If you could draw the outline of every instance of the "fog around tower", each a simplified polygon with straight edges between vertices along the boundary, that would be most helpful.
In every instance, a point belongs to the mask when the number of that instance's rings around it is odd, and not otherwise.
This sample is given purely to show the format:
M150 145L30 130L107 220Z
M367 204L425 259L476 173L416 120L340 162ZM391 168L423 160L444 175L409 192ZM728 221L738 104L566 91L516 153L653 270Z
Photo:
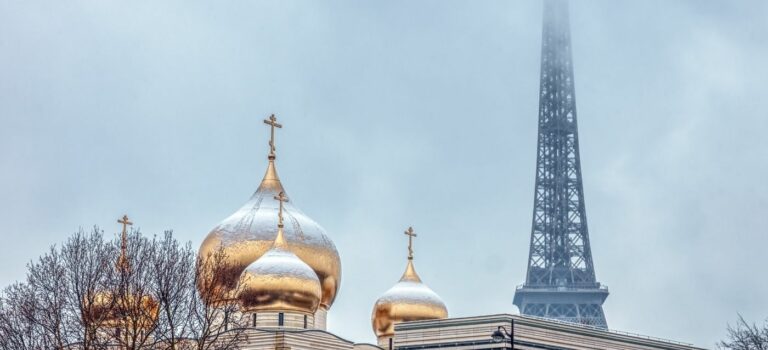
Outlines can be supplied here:
M406 265L407 240L402 233L411 224L417 232L414 262L422 280L443 298L452 317L511 312L514 287L524 281L530 236L535 162L541 28L541 1L270 2L161 2L132 3L79 1L1 2L0 9L0 221L4 225L0 253L0 286L24 277L25 264L78 229L97 224L110 236L120 231L114 220L126 212L147 235L169 229L197 246L213 226L239 208L256 188L266 169L269 131L260 120L275 112L285 127L277 133L277 170L292 201L327 230L342 256L342 286L329 316L329 330L353 341L375 342L369 316L376 298L398 281ZM598 279L612 291L604 306L610 328L689 342L708 348L725 335L725 326L740 314L758 322L768 317L768 281L761 274L768 237L768 143L764 76L768 76L768 3L758 0L731 2L708 0L573 0L570 10L582 165L591 244Z

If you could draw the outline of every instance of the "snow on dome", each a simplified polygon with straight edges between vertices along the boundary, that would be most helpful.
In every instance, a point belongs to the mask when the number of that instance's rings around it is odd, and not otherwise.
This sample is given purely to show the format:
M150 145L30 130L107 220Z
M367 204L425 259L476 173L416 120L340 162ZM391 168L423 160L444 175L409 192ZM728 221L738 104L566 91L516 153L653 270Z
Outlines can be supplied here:
M375 303L372 314L372 324L374 332L380 340L394 335L394 325L399 322L434 319L443 319L448 317L447 309L441 298L425 284L421 280L415 270L412 258L409 258L406 270L399 282L383 294Z

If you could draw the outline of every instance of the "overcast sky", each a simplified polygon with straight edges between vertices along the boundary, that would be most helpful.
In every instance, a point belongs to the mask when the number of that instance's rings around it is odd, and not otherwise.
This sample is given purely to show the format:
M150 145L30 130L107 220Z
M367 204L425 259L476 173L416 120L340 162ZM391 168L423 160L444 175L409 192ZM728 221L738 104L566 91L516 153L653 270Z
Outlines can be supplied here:
M511 312L514 288L524 280L530 235L535 161L542 4L538 0L496 1L0 1L0 286L24 277L26 263L79 228L100 225L110 236L120 230L115 220L126 212L146 234L170 230L197 246L213 226L243 205L256 187L266 167L268 130L260 121L274 112L285 126L277 135L279 173L294 203L326 228L339 250L343 265L342 289L329 315L330 331L357 342L375 342L369 319L374 300L401 277L407 253L404 229L412 224L419 235L415 242L416 266L423 280L445 299L451 317ZM761 0L575 0L571 8L583 175L593 254L599 280L611 289L604 307L610 328L712 346L739 312L755 322L768 317L768 257L768 115L768 2Z

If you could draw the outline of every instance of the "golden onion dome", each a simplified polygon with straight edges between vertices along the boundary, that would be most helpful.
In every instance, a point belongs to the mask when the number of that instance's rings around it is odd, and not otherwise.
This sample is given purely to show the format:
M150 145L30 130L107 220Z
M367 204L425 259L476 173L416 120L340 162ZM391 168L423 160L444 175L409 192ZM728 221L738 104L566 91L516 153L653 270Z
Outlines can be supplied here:
M144 295L139 297L132 295L121 295L110 292L97 292L93 298L93 303L90 309L89 320L104 327L111 328L123 327L141 329L149 329L154 325L158 317L159 306L157 301L149 295Z
M267 252L272 245L276 232L278 201L273 198L281 192L285 192L275 167L274 140L269 142L272 148L266 173L257 190L242 207L215 227L204 240L199 250L199 257L211 256L219 249L223 249L231 269L221 283L226 290L233 290L237 284L237 279L248 266ZM292 252L313 269L320 281L322 292L321 307L327 310L331 307L336 297L341 279L341 264L339 255L335 246L322 227L291 203L285 203L285 221L284 234ZM280 127L273 118L264 122L270 125ZM230 292L228 298L231 300L237 297Z
M101 291L93 294L91 307L88 316L91 321L100 324L105 327L124 327L144 329L152 328L158 318L159 305L157 301L149 295L126 293L119 293L115 291ZM127 252L128 246L127 227L133 224L125 214L118 222L123 225L121 237L121 254L117 257L116 268L117 272L123 276L129 273L131 268Z
M394 325L401 322L421 320L440 319L448 318L448 314L446 306L440 297L426 285L422 282L415 270L413 263L412 240L409 244L409 256L406 269L399 282L379 297L374 306L372 314L372 324L374 332L379 339L394 336ZM411 228L405 233L411 236L409 240L415 236Z
M282 227L279 227L277 236L271 249L244 270L241 281L239 299L244 311L250 312L279 311L297 312L307 314L314 314L319 306L322 295L320 282L314 270L288 249Z

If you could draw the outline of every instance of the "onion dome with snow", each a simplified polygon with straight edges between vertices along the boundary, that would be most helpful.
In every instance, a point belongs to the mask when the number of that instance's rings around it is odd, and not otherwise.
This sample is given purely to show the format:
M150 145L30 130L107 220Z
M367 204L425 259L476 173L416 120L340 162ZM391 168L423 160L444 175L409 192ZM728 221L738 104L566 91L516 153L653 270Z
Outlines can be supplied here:
M399 282L379 297L374 306L371 318L373 329L381 344L394 335L394 325L399 322L447 318L448 314L446 306L440 297L425 284L421 280L414 268L413 259L412 240L415 235L411 227L406 233L409 237L409 254L406 269Z

